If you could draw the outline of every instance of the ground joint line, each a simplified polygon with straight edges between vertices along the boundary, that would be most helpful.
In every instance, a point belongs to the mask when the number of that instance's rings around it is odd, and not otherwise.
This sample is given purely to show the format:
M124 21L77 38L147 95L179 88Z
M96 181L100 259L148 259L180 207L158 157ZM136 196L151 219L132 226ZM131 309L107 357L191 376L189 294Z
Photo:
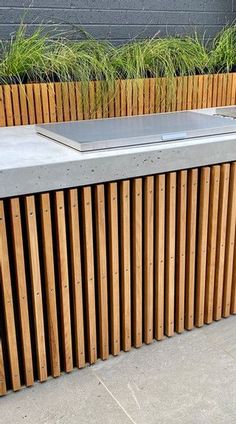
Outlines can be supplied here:
M96 373L93 369L92 371L98 380L103 386L110 395L121 409L122 409L125 414L133 424L137 424L125 409L121 404L117 398L116 398L103 381Z

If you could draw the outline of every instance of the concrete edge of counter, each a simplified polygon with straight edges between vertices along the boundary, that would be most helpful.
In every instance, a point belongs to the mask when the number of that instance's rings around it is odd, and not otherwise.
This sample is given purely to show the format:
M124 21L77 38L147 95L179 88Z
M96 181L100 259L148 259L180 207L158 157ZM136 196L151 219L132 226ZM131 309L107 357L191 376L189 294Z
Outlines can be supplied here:
M31 166L0 170L0 198L11 197L26 194L30 194L49 191L95 184L100 183L168 172L227 162L231 162L236 160L236 138L226 136L224 141L221 135L221 139L218 137L211 137L209 141L197 143L195 138L194 143L190 142L174 145L170 148L164 150L160 144L156 149L148 148L145 150L128 151L119 155L103 156L70 161Z

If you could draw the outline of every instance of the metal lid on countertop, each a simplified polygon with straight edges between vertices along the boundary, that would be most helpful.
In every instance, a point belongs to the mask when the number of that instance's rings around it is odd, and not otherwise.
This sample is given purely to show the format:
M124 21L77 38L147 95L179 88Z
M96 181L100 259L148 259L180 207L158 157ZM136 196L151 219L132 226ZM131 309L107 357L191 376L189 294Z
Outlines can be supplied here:
M207 115L199 112L184 111L186 112L179 112L163 113L147 115L91 120L43 124L35 126L37 133L58 142L83 152L121 147L127 147L179 140L186 140L193 138L228 133L236 132L236 121L218 116Z

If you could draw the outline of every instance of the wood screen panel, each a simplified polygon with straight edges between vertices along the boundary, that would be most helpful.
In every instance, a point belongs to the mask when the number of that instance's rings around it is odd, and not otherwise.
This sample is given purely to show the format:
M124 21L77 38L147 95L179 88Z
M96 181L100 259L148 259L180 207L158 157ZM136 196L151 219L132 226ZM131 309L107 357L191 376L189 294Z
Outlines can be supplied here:
M94 363L99 358L104 359L135 347L171 336L176 332L180 333L236 312L236 207L235 203L236 183L236 169L235 162L120 181L8 199L0 199L0 219L1 237L0 249L1 280L0 303L4 312L0 319L0 395L32 384L37 380L44 381L50 376L56 377L75 368L81 368L87 363ZM220 305L220 313L214 314Z
M7 126L66 121L74 120L125 116L162 112L228 105L235 104L236 82L236 73L231 74L201 75L178 77L168 80L168 78L158 78L126 80L119 80L108 84L108 89L102 81L91 81L87 83L75 82L53 83L34 83L22 85L0 85L0 126Z

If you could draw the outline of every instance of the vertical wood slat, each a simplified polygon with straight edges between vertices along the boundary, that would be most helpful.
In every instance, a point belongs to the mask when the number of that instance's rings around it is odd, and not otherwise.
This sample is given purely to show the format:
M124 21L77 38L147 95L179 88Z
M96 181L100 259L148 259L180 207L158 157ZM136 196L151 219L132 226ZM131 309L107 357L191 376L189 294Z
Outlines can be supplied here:
M215 275L216 257L217 226L218 211L219 205L219 197L220 175L220 166L216 165L216 166L211 167L210 176L210 189L209 212L208 237L207 242L207 255L206 276L205 299L205 323L210 323L213 319L213 310L214 288Z
M217 97L216 102L217 100L217 106L222 106L222 102L223 88L223 74L218 74L217 89Z
M2 345L2 340L0 337L0 396L2 396L6 394L7 393L6 380L4 364L3 354Z
M202 75L198 75L198 82L197 99L197 108L199 108L199 109L203 107L204 107L203 104L203 85L204 77L206 76Z
M236 244L235 242L234 248L234 252L233 269L232 287L231 292L231 298L230 313L232 314L236 314Z
M13 117L15 126L20 125L21 125L22 121L21 120L21 114L20 107L19 96L18 85L14 84L10 86L12 101Z
M187 91L187 110L194 108L192 107L193 91L193 76L189 76L188 78Z
M28 116L29 124L33 124L36 123L36 115L34 99L33 86L33 84L28 84L25 86L26 90L26 95L28 111Z
M116 80L115 83L115 93L114 97L115 105L115 117L117 117L121 116L121 82L120 80Z
M4 95L3 86L0 85L0 127L2 127L6 126L7 122L6 121L5 102Z
M220 319L222 315L223 286L224 274L225 248L226 236L226 225L228 202L229 180L230 165L228 164L221 165L220 182L219 204L218 221L217 240L216 261L215 278L214 301L214 307L213 314L214 320Z
M96 82L92 81L89 84L89 114L91 119L95 119L96 115L97 108L96 104L96 100L95 95L96 95L95 90L95 83Z
M131 346L131 285L130 252L130 182L127 180L120 182L120 246L121 268L121 302L122 324L122 347L124 351L130 350Z
M150 96L150 88L149 79L147 78L145 79L144 80L144 114L148 114L150 110L150 104L149 106Z
M206 264L207 252L207 236L208 220L209 198L210 176L210 168L208 167L201 168L200 181L199 207L198 212L198 229L197 252L196 277L196 288L195 317L195 324L198 328L204 324L204 315L205 293Z
M34 381L33 366L31 344L30 328L28 306L28 300L26 283L25 262L24 257L23 238L21 220L21 216L19 198L14 198L10 200L10 207L11 223L13 242L13 246L15 270L15 277L17 288L21 333L23 356L25 380L27 386L32 385Z
M83 119L83 110L82 95L81 84L80 82L76 82L75 85L75 91L76 107L76 111L78 121Z
M56 102L55 89L55 87L53 83L49 83L48 86L48 98L49 106L50 122L57 122Z
M224 277L223 298L222 316L227 317L230 315L231 293L233 274L233 269L234 249L235 241L236 219L236 164L235 162L230 165L230 174L229 197L228 206L227 227L226 238L225 261Z
M69 273L68 268L67 245L66 225L65 218L65 212L64 191L56 191L55 194L55 209L56 229L57 237L58 267L59 279L60 301L61 310L62 330L64 361L65 370L68 372L72 370L73 368L72 341L71 330L70 301L69 292Z
M109 83L108 100L108 114L110 118L115 116L115 105L114 101L115 91L115 86L114 81Z
M158 340L162 340L164 336L164 314L165 292L164 283L165 285L165 174L155 176L155 268L155 318L154 316L155 324L155 338Z
M126 81L126 94L127 110L127 116L132 116L133 112L132 103L132 79L131 81L130 79Z
M109 355L108 323L108 296L107 291L108 287L107 282L107 263L106 240L105 198L105 193L103 184L95 186L95 205L94 203L95 211L96 235L96 244L97 250L96 254L97 258L97 280L98 298L99 320L99 333L100 357L103 359L107 359Z
M40 84L41 93L42 109L43 122L45 123L49 123L50 122L49 105L48 91L48 87L47 84L43 83L44 84Z
M154 319L153 317L154 309L153 311L154 301L154 176L149 176L144 178L144 261L143 265L144 273L144 342L148 344L152 342L153 338L153 323Z
M121 80L120 83L120 91L121 89L120 96L120 111L121 115L119 116L127 116L127 87L126 80Z
M12 291L10 270L9 261L8 248L5 217L4 206L2 199L0 202L0 232L1 246L0 254L1 252L0 261L0 279L1 289L3 300L3 305L5 321L7 341L7 345L9 358L11 379L13 390L19 390L21 387L18 353L16 335L16 324L14 315L13 302L13 296ZM3 382L3 390L4 388L4 380Z
M82 204L83 226L84 248L83 246L85 261L84 259L85 275L85 279L84 283L86 298L86 320L87 324L88 344L88 358L90 363L96 362L97 358L97 345L96 322L95 292L95 284L94 261L94 257L93 246L94 246L93 237L92 204L91 187L83 187L82 190Z
M69 91L69 103L70 115L70 119L71 121L75 121L77 118L76 109L76 105L75 88L75 84L74 82L70 82L68 87Z
M213 75L208 75L208 77L207 82L208 80L207 86L204 90L204 93L206 93L206 107L212 107L212 99L214 86L213 85Z
M150 91L149 98L150 96L149 103L149 113L151 114L155 113L155 94L156 84L156 80L153 78L151 78L150 81Z
M231 99L230 104L233 105L235 104L236 100L236 73L233 73L232 78L232 84L231 95Z
M188 171L188 177L187 200L187 223L186 246L186 277L185 300L185 328L189 330L193 329L194 323L194 304L195 298L194 294L195 290L195 269L196 247L196 240L197 218L197 204L198 182L198 169L193 169Z
M96 94L96 115L97 119L101 119L103 116L103 111L102 96L102 92L101 81L97 81L95 82Z
M143 243L142 231L142 178L137 178L132 181L132 284L133 290L132 294L133 320L133 324L132 328L133 334L133 343L136 348L142 346L142 301L143 303L142 294L142 241Z
M21 121L22 125L26 125L29 123L28 110L28 102L26 90L26 86L22 85L19 85L18 90L19 88L19 97L20 105L21 117Z
M85 365L85 351L84 328L83 294L82 285L81 251L80 240L79 206L77 189L70 189L68 192L68 214L70 234L71 265L72 277L71 282L73 297L74 319L75 354L77 367L80 368Z
M34 323L36 342L37 364L39 380L43 381L47 379L47 369L46 352L45 341L44 320L42 298L41 278L38 243L38 235L36 217L35 196L25 196L25 203L26 221L28 241L29 257L31 280L32 297L34 313Z
M183 92L183 78L181 77L177 77L177 82L176 99L175 110L178 111L182 110Z
M174 334L174 319L175 287L175 236L176 214L176 172L171 173L167 174L166 195L166 247L165 270L166 275L165 290L165 334L169 337Z
M216 107L217 106L217 102L218 86L218 74L214 74L213 77L213 83L212 100L212 107Z
M201 106L202 108L206 108L207 106L207 102L209 101L209 97L211 100L211 93L209 85L209 80L208 75L203 75L202 92L202 102Z
M41 85L39 84L34 84L32 85L33 89L33 92L35 109L35 113L36 123L42 123L43 121L43 111L42 106L43 108L41 93Z
M65 83L61 85L62 91L61 89L62 95L62 101L63 117L63 121L70 121L70 111L69 98L69 94L68 89L69 83ZM88 103L88 97L87 95L86 99L87 105ZM88 117L85 118L88 119Z
M102 97L101 101L102 99L102 108L103 116L104 118L108 118L108 112L109 114L108 105L108 93L106 88L104 84L104 81L101 81L102 91L103 89L102 93L103 93Z
M144 80L140 79L137 80L138 88L138 108L137 112L139 116L140 115L144 114Z
M176 275L175 286L176 284L175 305L176 310L175 313L175 327L177 332L180 333L184 331L185 303L185 267L186 245L186 227L187 205L187 171L180 171L177 175L177 215L176 238Z
M56 106L57 122L59 122L63 121L63 106L64 108L62 97L62 86L60 83L56 83L55 86L55 96Z
M3 86L4 98L5 108L6 118L6 122L7 126L13 126L14 124L13 107L12 103L11 90L11 86L9 85L5 85Z
M54 252L53 241L52 224L50 200L50 195L46 193L40 195L40 209L42 232L43 260L44 258L44 280L46 295L48 322L49 345L51 369L52 376L55 377L60 375L60 362L59 345L56 298L56 288L54 264Z
M118 242L119 238L118 225L118 200L117 183L109 183L107 190L107 197L108 219L108 236L109 258L109 270L110 292L110 320L111 324L110 329L110 337L111 353L116 356L120 351L120 304L119 281L119 246Z

